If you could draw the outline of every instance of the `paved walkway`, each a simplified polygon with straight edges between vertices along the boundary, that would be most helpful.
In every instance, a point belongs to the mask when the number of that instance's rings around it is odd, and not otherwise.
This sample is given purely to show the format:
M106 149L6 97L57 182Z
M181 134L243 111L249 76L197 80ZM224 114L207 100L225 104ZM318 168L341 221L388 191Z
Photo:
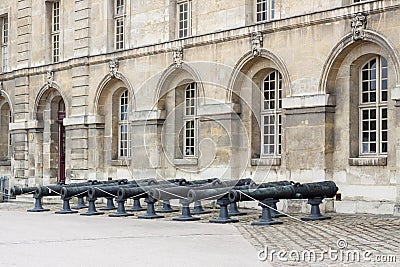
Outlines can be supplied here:
M241 222L230 225L208 224L208 219L218 217L218 209L209 214L199 216L202 220L195 222L172 222L171 218L179 215L178 213L166 214L166 218L148 221L137 219L137 216L125 218L110 218L104 215L97 217L87 217L76 215L54 215L53 211L58 210L60 206L50 206L51 212L36 214L24 212L29 206L19 204L3 203L0 207L0 255L8 255L0 261L1 266L154 266L335 266L399 266L400 258L400 218L391 216L355 215L341 215L333 214L331 220L305 223L299 220L300 215L276 219L284 222L284 224L271 226L250 226L251 222L259 220L260 210L245 210L249 215L238 217ZM262 259L268 256L265 261L258 260L258 256Z

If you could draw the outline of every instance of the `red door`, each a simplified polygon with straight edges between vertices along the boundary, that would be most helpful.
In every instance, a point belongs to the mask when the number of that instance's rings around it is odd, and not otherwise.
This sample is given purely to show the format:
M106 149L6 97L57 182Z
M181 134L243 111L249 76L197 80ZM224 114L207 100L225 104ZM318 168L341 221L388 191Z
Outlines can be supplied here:
M65 128L63 124L63 120L65 117L65 112L64 110L60 108L58 112L58 131L59 135L58 142L59 147L58 156L58 182L61 183L65 183Z

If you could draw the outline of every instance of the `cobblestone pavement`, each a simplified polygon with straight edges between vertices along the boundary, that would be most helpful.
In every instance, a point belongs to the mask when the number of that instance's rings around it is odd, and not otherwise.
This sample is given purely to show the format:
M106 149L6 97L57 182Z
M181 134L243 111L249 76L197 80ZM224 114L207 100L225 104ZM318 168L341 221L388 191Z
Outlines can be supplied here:
M400 258L400 217L381 215L353 215L331 214L332 219L320 221L304 222L299 219L305 214L298 214L276 219L283 222L283 224L270 226L250 226L251 222L259 220L260 211L253 209L242 209L248 215L236 217L240 222L234 224L242 235L246 239L255 247L255 258L260 250L268 251L268 254L262 253L260 257L269 256L265 263L270 263L274 266L399 266ZM33 207L33 204L1 203L0 209L24 211L28 208ZM212 213L194 216L201 218L197 223L208 223L208 219L217 218L219 210L210 206ZM161 214L166 217L157 220L169 220L180 215L178 211L173 213ZM49 205L43 204L53 212L59 210L61 205ZM280 250L282 261L277 257ZM146 212L135 212L136 216ZM108 211L103 217L115 211ZM128 219L140 220L134 216ZM58 216L77 216L75 215L54 215ZM96 206L101 207L102 203Z

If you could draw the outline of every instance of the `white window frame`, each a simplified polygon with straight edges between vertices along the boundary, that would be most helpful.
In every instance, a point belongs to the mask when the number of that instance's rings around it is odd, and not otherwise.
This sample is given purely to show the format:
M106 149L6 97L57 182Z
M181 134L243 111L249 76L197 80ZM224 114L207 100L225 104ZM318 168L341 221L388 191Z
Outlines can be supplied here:
M60 11L61 13L60 5L60 1L56 1L51 3L51 49L52 63L56 63L60 61L60 18L61 20Z
M378 56L368 60L364 65L360 67L359 72L360 81L359 84L359 156L386 156L388 153L388 101L389 97L388 92L388 64L385 58ZM376 63L374 75L371 75L372 68L368 68L374 59ZM371 111L375 111L375 119L370 117L366 118L364 116L367 112L371 115ZM375 151L371 151L371 147L370 144L375 144ZM371 125L374 121L375 125L375 129L371 131ZM368 87L368 91L363 91L363 84ZM363 72L368 74L368 78L364 80ZM370 139L372 134L375 134L375 141ZM375 100L370 101L374 93L375 91ZM375 84L375 90L370 89L374 87L373 84ZM365 128L368 122L368 130Z
M124 0L114 0L114 49L118 51L119 50L123 50L125 47L125 17L126 1Z
M193 1L189 0L188 1L184 1L180 2L177 3L177 32L178 38L184 38L188 37L192 35L192 23L193 19L192 14L192 2ZM185 23L183 22L187 21L187 27L181 26L181 23ZM187 15L186 19L184 18L181 19L181 14L183 17L185 12ZM186 5L186 11L181 12L181 8L184 8Z
M274 70L269 72L262 81L262 96L260 105L261 111L261 157L272 157L281 156L282 150L282 104L283 84L281 72ZM274 79L270 79L272 74L275 75ZM273 127L269 128L266 132L266 127ZM272 129L274 133L270 133ZM268 98L265 97L268 93ZM273 89L271 86L273 83Z
M265 22L270 21L275 19L275 0L256 0L255 3L255 21L258 22Z
M129 94L128 90L124 90L119 97L119 101L118 122L118 158L126 158L130 157L130 140L128 115L129 109Z
M1 21L1 59L2 63L1 68L2 72L6 72L8 69L8 59L9 50L8 52L9 45L8 47L9 35L9 22L7 14L6 16L0 17Z
M9 160L11 158L12 142L11 136L10 125L12 122L12 114L10 104L9 105L9 117L8 134L8 156Z
M195 82L192 82L185 88L184 93L184 105L183 128L184 132L183 137L183 156L186 158L193 158L197 156L197 131L198 127L197 110L198 103L197 92L197 86ZM192 124L190 128L186 127L190 124Z

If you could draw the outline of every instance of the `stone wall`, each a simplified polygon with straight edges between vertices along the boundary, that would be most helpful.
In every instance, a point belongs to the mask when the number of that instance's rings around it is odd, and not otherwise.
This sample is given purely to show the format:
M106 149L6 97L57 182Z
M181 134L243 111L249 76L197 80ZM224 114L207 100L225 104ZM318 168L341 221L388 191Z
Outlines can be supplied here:
M400 83L399 54L400 50L398 18L400 14L399 1L373 1L352 5L347 1L289 1L276 1L276 21L254 24L252 1L219 1L206 5L202 2L193 1L193 37L177 40L175 29L176 1L154 1L150 7L137 0L127 6L126 49L115 53L111 34L112 26L112 6L96 1L63 1L63 8L61 61L56 64L49 64L49 41L41 36L48 36L47 7L30 0L0 4L0 14L10 13L10 71L0 74L3 92L7 94L13 111L13 121L9 126L12 136L11 168L4 170L11 173L14 183L31 185L54 182L57 178L57 138L54 128L55 101L63 100L66 107L66 181L90 179L143 178L151 177L196 179L218 177L229 179L251 177L259 182L285 179L306 182L333 179L340 187L342 202L334 201L341 213L354 203L383 203L386 213L393 212L395 204L400 202L398 147ZM356 76L359 62L373 55L379 55L388 59L390 97L389 106L389 151L387 156L371 159L359 158L351 143L358 138L358 132L354 131L358 84ZM261 94L260 85L263 79L271 70L279 71L283 78L282 127L283 131L282 154L271 157L259 157L259 151L261 130L258 126ZM177 88L196 81L199 97L196 118L198 124L196 157L186 158L179 155L181 115L177 111L176 103L182 103ZM128 89L130 97L131 158L118 158L118 93ZM359 11L368 12L366 29L362 28L363 38L354 40L351 18ZM364 211L363 204L356 204L361 208L348 208L355 213Z

